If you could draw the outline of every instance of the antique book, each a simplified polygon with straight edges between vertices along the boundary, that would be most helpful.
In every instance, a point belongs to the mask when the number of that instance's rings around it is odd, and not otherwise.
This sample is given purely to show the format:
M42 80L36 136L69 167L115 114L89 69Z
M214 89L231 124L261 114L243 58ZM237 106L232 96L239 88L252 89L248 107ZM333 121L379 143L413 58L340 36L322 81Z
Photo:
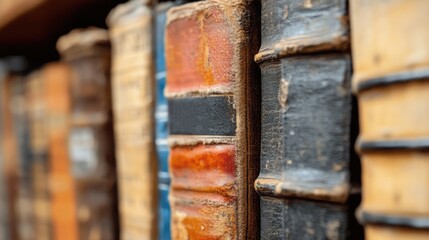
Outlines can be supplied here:
M78 240L76 196L75 188L70 159L68 155L68 137L70 125L70 116L71 112L70 99L70 88L72 73L70 67L63 63L56 62L47 64L41 69L45 84L45 97L47 113L47 131L49 171L51 202L52 235L54 239L63 239L66 235L68 240Z
M5 111L6 109L3 104L5 101L4 97L6 94L5 88L6 84L6 80L8 79L9 71L5 63L2 60L0 63L0 109L1 113L0 122L0 178L0 199L2 199L0 202L0 240L6 240L11 239L9 232L9 226L13 226L9 222L9 215L10 209L9 209L7 181L6 164L6 157L7 155L4 150L3 143L6 140L3 138L4 134L3 124L5 117Z
M155 130L156 138L155 142L156 146L158 169L158 239L171 239L170 222L170 208L168 198L170 183L168 168L168 146L167 142L168 130L168 108L167 101L164 95L166 80L165 53L164 43L166 19L167 10L173 6L174 2L162 2L157 5L155 9L155 25L154 36L155 40L154 44L155 48L155 65L156 95L155 118L156 125Z
M0 120L1 152L0 150L1 161L0 165L1 189L0 213L1 217L0 240L17 239L34 239L34 225L32 196L31 169L31 160L29 155L28 136L28 128L25 105L26 101L25 84L25 78L22 74L27 68L26 63L22 57L10 57L0 60L0 108L1 116Z
M157 154L158 172L158 239L171 239L170 216L170 207L168 199L170 183L168 160L168 143L167 139L168 133L168 107L167 100L164 93L166 81L165 52L165 34L166 18L168 9L175 5L182 4L189 1L161 1L155 8L155 31L155 40L154 44L155 48L155 68L156 90L155 123L156 124L155 129L156 139L155 141Z
M121 239L157 239L157 175L156 152L154 141L154 115L155 79L153 57L153 23L152 10L141 0L134 0L118 6L108 15L108 22L112 44L112 87L114 123L116 146L116 152L118 168L119 202L121 225Z
M425 53L428 51L429 29L422 24L428 21L429 2L422 0L409 1L403 0L386 1L352 0L350 5L351 9L353 66L355 71L353 79L353 87L359 99L360 135L357 147L361 151L362 165L362 203L358 214L365 227L366 239L373 240L396 239L429 239L429 191L428 187L429 165L429 128L427 122L429 118L429 56Z
M259 69L252 59L259 45L259 36L258 1L238 0L215 0L190 3L173 7L168 11L165 42L167 71L166 95L168 99L169 133L170 156L169 160L171 183L170 201L171 211L172 239L258 239L258 200L253 185L258 170L259 158Z
M52 235L49 184L49 168L47 130L47 116L45 96L45 86L42 71L38 70L29 75L26 84L26 108L28 121L29 135L29 146L30 150L31 164L33 195L34 220L35 232L34 239L51 239Z
M17 182L17 187L16 192L17 196L16 209L16 225L18 234L18 238L23 240L27 239L29 240L34 238L34 215L33 202L32 169L28 137L29 133L28 123L26 113L25 77L15 77L15 79L11 85L11 97L8 108L12 115L13 125L13 131L15 136L17 156L16 160Z
M359 170L352 161L357 161L351 153L354 138L351 132L352 120L351 68L349 49L349 29L347 19L347 0L308 1L300 0L281 0L277 1L262 1L261 20L262 38L261 47L254 60L259 63L262 72L261 141L261 154L260 173L254 187L261 196L261 239L361 239L357 223L354 219L354 207L359 196L355 194L351 195L352 186L358 185Z
M14 118L11 107L12 105L13 89L18 77L8 73L1 80L1 119L2 127L1 125L2 133L1 139L2 155L2 166L4 181L4 191L6 198L4 202L7 208L5 212L5 219L9 228L7 239L11 239L14 240L19 238L19 221L18 202L19 172L18 168L19 164L18 157L18 149L17 138L14 126Z
M113 120L111 102L110 55L110 43L107 30L94 28L77 29L61 37L57 43L57 48L61 55L63 61L70 65L72 73L70 92L71 96L71 115L70 130L68 136L68 148L70 161L76 188L78 229L80 239L117 239L119 235L118 228L117 192L116 185L116 167L113 132Z

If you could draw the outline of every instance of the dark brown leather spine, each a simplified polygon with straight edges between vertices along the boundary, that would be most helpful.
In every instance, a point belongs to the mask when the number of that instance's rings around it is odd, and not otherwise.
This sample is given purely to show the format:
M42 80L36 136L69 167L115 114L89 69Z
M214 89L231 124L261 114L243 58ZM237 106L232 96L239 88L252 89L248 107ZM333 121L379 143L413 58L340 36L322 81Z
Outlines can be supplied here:
M114 147L110 76L110 43L107 30L91 28L86 29L75 30L59 39L57 47L64 61L70 64L72 70L71 97L71 126L68 140L70 157L77 190L77 213L80 239L118 239L118 226L115 155Z

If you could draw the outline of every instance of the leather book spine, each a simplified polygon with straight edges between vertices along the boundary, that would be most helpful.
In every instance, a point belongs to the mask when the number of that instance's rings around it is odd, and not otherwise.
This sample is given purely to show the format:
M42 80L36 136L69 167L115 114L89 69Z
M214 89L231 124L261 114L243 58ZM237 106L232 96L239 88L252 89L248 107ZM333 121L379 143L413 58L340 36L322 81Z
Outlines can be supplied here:
M69 64L72 72L71 87L71 119L68 140L69 156L72 163L72 170L75 181L77 195L77 212L79 239L100 239L111 240L119 238L118 227L118 219L116 183L116 167L113 131L113 120L111 100L110 55L110 43L107 30L95 28L73 30L60 38L57 43L57 47L63 61Z
M142 1L130 1L115 8L108 17L113 54L112 64L112 89L117 161L118 165L119 198L121 227L121 239L157 239L157 171L154 126L155 79L153 58L154 53L153 46L153 21L152 10Z
M216 0L190 3L173 7L168 11L165 42L167 71L167 79L166 94L168 99L169 135L170 154L169 159L171 186L170 198L172 239L258 239L257 195L253 188L259 161L259 124L259 82L257 65L252 60L259 46L258 1Z
M31 166L32 168L28 137L28 123L26 114L25 87L25 77L17 77L15 81L12 84L12 97L10 101L9 110L11 111L13 118L13 129L16 141L17 157L17 180L18 184L17 193L17 209L16 207L17 215L17 226L19 239L26 240L34 239L34 229L33 225L34 221L33 198L33 194L31 174Z
M2 165L4 177L6 201L5 199L7 210L4 212L8 228L8 237L13 240L19 239L19 221L18 223L19 215L17 209L19 180L18 177L18 164L17 160L18 156L18 151L16 135L14 131L14 121L11 106L13 95L13 88L16 77L11 74L7 74L1 81L1 98L2 138L2 157L3 161Z
M26 96L27 112L29 128L29 140L31 160L32 181L34 197L33 202L35 221L35 234L34 239L51 239L51 216L49 186L49 169L47 131L47 116L45 96L45 87L43 75L40 70L31 74L26 82Z
M278 1L262 1L261 21L262 25L262 39L260 51L255 57L255 61L259 63L262 73L262 83L261 154L260 173L255 183L255 188L261 196L261 239L361 239L360 228L354 218L353 204L360 196L351 196L352 180L352 171L359 175L358 168L353 169L351 149L353 138L351 133L352 115L351 70L349 47L349 31L346 0L324 0L320 1L298 0L280 0Z
M68 137L70 126L71 105L70 92L70 88L72 73L70 67L66 64L57 62L45 65L42 70L45 81L45 94L47 109L48 139L49 173L51 197L51 203L52 233L54 239L63 239L66 235L68 240L78 240L77 210L76 201L76 192L68 150Z
M429 57L426 53L428 50L429 30L423 23L429 21L428 9L429 2L423 0L411 1L402 0L386 1L352 0L350 4L351 9L353 65L355 72L353 78L353 87L358 97L360 122L360 134L357 149L361 152L362 166L362 203L357 214L365 227L365 235L368 240L401 239L429 239L429 191L428 187L429 165L429 127L427 123L429 119Z
M168 165L168 145L167 141L168 131L168 107L167 100L164 94L166 79L165 54L164 42L167 10L175 4L171 2L164 2L157 5L155 9L155 43L155 68L156 90L156 96L155 117L156 125L155 130L157 158L158 164L158 239L171 239L170 220L170 208L168 200L168 196L170 187L170 181Z
M6 82L8 78L8 69L4 66L1 65L0 72L0 110L2 113L0 119L0 174L0 197L3 201L0 201L0 240L4 240L11 239L10 232L9 228L14 225L10 225L9 218L9 211L10 213L8 198L8 187L7 180L6 163L7 155L5 151L4 145L5 137L5 132L3 123L5 122L6 109L4 105L2 104L6 102L5 96L7 95L5 90L6 86Z

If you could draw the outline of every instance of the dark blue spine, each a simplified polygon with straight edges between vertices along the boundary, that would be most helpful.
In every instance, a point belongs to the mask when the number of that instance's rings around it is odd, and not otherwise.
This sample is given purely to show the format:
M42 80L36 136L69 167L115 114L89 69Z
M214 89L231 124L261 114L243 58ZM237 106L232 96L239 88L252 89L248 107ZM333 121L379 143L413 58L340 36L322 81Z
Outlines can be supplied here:
M168 147L167 143L168 129L168 106L167 101L164 95L164 90L166 82L166 72L164 52L164 37L166 21L166 16L167 10L174 4L170 2L158 4L156 9L155 32L155 47L156 69L156 87L157 93L155 114L156 126L156 144L158 164L158 191L159 207L158 211L159 227L159 231L158 235L159 239L164 240L171 239L170 222L170 208L168 200L170 181L168 170Z

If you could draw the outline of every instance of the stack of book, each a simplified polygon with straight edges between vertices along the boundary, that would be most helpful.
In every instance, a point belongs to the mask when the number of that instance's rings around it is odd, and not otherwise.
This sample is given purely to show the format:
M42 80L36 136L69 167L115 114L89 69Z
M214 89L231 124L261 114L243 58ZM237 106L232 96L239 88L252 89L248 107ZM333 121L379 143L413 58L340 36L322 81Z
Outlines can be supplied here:
M112 9L106 20L108 30L94 27L73 30L58 39L56 46L60 59L27 70L15 61L0 60L0 148L0 239L125 239L364 239L393 239L429 239L429 195L426 191L428 134L426 124L429 109L426 105L429 56L425 52L429 34L419 23L429 20L425 11L429 6L426 2L401 0L383 1L357 0L344 0L221 0L175 1L131 0ZM362 155L362 173L357 151Z

